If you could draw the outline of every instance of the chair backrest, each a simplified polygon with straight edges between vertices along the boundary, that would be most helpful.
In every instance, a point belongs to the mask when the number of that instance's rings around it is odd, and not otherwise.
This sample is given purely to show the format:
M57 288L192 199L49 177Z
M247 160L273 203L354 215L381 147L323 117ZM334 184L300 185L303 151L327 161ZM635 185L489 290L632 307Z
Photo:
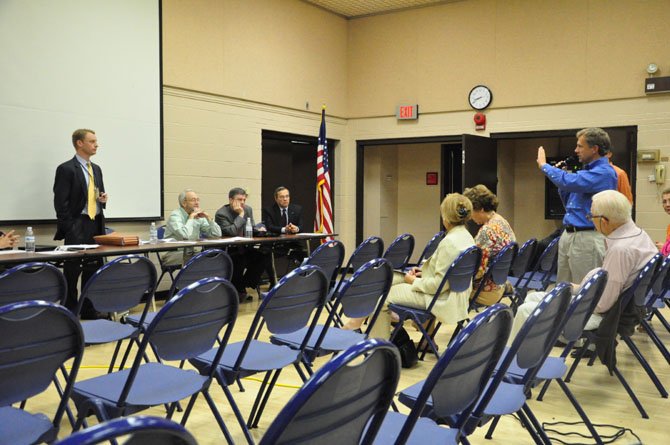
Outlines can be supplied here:
M557 237L551 241L539 257L536 267L530 275L525 283L527 285L533 280L544 281L556 270L560 237Z
M427 401L432 396L433 411L438 418L448 418L455 415L458 420L451 426L460 430L464 425L481 394L484 390L504 349L511 330L513 314L510 308L502 304L495 304L476 316L458 335L439 359L427 377L407 419L394 443L401 444L407 440Z
M366 333L369 333L377 319L379 312L383 307L392 283L393 275L393 269L391 265L386 259L380 258L370 261L362 266L349 278L342 284L335 295L333 307L319 337L315 343L314 349L318 349L326 335L329 327L333 324L335 315L341 307L343 314L350 318L360 318L371 317L368 322Z
M621 308L625 309L630 302L632 301L635 306L640 307L645 305L646 296L651 284L654 273L661 262L662 256L661 254L656 254L650 259L640 271L634 282L629 288L625 290L621 296L622 303Z
M202 278L181 290L164 305L147 328L123 389L118 400L119 406L123 405L143 360L143 356L149 344L159 359L163 361L180 361L194 358L212 349L218 341L218 348L209 373L210 379L216 370L218 363L232 332L237 317L239 301L237 291L229 281L219 277ZM218 335L226 327L223 336Z
M260 445L302 443L307 439L312 443L372 444L392 400L400 376L400 358L396 348L386 341L379 339L368 339L358 343L335 357L315 372L279 413L261 440Z
M431 257L437 248L439 244L446 235L446 231L440 231L431 238L426 245L417 262L420 265L424 261Z
M606 270L600 269L584 283L573 298L566 313L566 321L563 333L568 342L573 342L579 339L586 324L594 310L603 292L607 282L608 274Z
M150 297L156 288L157 275L155 267L149 259L140 255L126 255L115 259L107 263L95 272L85 285L78 303L76 313L80 312L84 299L88 299L97 311L106 312L120 312L128 310L139 304L143 297Z
M312 265L320 267L331 284L336 279L344 258L344 246L342 242L338 240L332 240L322 244L316 249L312 253L303 263L303 265Z
M662 297L670 287L670 274L668 274L668 270L670 270L670 257L666 257L657 267L648 290L647 297L645 304L648 310L652 312L656 300Z
M406 266L410 259L413 252L415 241L414 236L408 233L406 233L397 237L383 254L383 258L390 262L394 269L401 269Z
M520 383L529 387L538 370L548 355L565 323L565 316L571 297L570 284L561 282L539 302L536 308L524 323L499 363L498 368L484 393L481 397L472 413L474 421L468 422L470 430L475 425L503 380L507 370L514 361L522 369L526 371Z
M52 264L33 262L18 265L11 268L0 274L0 305L4 305L16 302L32 300L40 300L62 304L67 293L67 286L65 278L62 272Z
M510 276L519 277L516 284L518 284L524 274L528 271L529 265L534 255L537 244L537 239L531 238L525 242L518 251L517 255L510 269Z
M512 242L505 246L490 260L486 270L476 290L471 297L471 301L475 301L486 285L489 279L493 281L497 285L504 285L509 275L509 272L517 253L518 247L517 243Z
M175 278L170 290L169 296L175 295L178 291L203 278L218 277L228 280L232 279L233 269L233 263L228 253L220 249L208 249L192 257L180 270Z
M449 290L457 292L462 292L467 290L471 286L472 280L479 267L481 260L481 251L479 247L475 246L471 246L461 253L448 268L430 304L426 310L430 311L439 297L446 283L449 282Z
M371 236L365 240L358 246L349 259L344 271L345 275L350 267L354 271L361 267L364 264L371 260L382 256L384 249L384 244L382 239L376 236Z
M42 392L49 387L57 372L64 363L73 358L67 381L63 390L61 400L54 416L53 424L57 431L81 363L84 347L83 333L79 322L72 312L60 305L44 301L24 301L0 307L0 406L4 407L25 400Z
M171 420L150 416L137 415L119 418L98 424L75 433L55 443L55 445L92 445L110 442L115 439L123 436L127 438L122 445L155 445L159 444L180 445L197 445L195 438L181 425Z
M295 269L283 277L279 281L263 298L256 312L234 368L239 369L251 341L257 337L261 326L265 326L271 334L285 334L295 332L303 328L309 327L298 350L303 351L317 323L321 312L328 296L328 281L324 273L317 266L305 265Z
M162 225L157 228L157 238L160 239L164 239L165 231L166 229L166 225Z

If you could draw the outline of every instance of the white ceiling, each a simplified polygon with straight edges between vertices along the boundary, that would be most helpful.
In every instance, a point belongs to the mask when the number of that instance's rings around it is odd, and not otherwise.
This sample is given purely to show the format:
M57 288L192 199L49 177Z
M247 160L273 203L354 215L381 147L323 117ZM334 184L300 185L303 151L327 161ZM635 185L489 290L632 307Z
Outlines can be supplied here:
M308 3L312 4L339 15L348 19L380 14L408 9L434 5L444 3L450 3L464 0L302 0Z

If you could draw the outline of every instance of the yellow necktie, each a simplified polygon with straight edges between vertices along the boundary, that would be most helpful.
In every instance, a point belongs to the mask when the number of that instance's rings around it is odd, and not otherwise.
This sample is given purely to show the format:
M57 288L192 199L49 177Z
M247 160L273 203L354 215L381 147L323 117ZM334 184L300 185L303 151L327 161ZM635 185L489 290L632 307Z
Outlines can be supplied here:
M95 194L95 184L93 172L91 162L87 162L87 167L89 178L88 188L87 211L88 215L91 220L95 219L97 208L97 200Z

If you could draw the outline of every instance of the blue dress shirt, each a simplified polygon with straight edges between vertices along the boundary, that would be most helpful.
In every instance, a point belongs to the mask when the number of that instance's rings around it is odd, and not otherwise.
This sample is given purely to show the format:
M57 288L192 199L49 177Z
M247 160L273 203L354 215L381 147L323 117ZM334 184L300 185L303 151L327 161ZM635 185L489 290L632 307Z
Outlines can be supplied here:
M595 227L586 217L590 212L593 194L606 190L616 190L617 184L617 175L606 157L602 157L585 165L583 169L575 173L570 173L547 164L542 167L543 173L558 187L561 198L566 209L566 213L563 219L563 224L567 226L574 226L580 228Z

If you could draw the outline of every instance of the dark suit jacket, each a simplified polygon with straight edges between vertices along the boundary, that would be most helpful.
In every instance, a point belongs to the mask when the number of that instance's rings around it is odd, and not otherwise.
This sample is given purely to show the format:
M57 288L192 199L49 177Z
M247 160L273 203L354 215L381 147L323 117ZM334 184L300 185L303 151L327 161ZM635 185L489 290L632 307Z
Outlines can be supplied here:
M275 203L270 207L263 209L263 221L268 231L272 233L280 234L282 229L285 225L282 219L279 206ZM293 224L299 227L300 231L304 231L302 215L302 207L294 204L289 204L288 209L288 215L289 223Z
M53 189L54 195L54 206L57 218L57 230L54 240L60 240L64 239L66 235L74 226L74 222L79 216L87 204L87 200L88 192L84 173L76 157L72 157L74 158L59 165L56 171ZM101 193L105 191L101 168L97 165L92 163L95 184ZM105 234L105 224L102 210L95 220L97 226L96 231L97 234ZM101 202L102 209L106 206Z

